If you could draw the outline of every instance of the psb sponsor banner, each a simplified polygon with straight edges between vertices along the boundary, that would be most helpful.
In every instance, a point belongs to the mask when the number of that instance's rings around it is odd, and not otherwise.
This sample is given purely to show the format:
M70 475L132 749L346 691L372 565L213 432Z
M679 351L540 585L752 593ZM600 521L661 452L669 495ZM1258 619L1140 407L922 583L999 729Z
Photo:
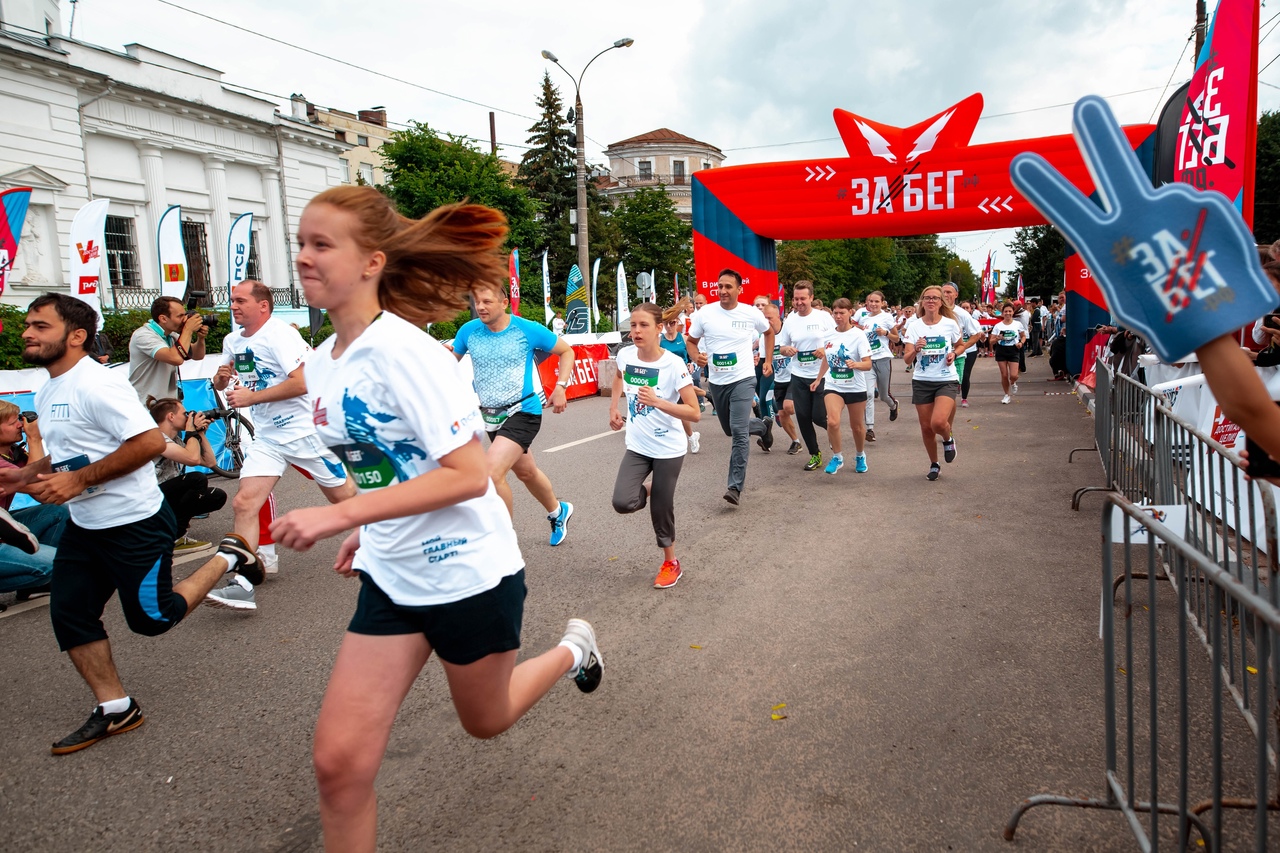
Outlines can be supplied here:
M83 206L73 218L70 235L70 295L91 305L101 319L100 294L102 288L109 286L109 268L102 264L105 248L105 222L110 203L110 199L98 199Z
M161 217L157 235L157 243L161 288L162 295L175 297L180 299L185 297L187 285L187 273L185 252L181 229L181 208L177 204L169 207Z
M566 396L570 400L597 395L599 391L597 366L598 362L609 358L608 347L603 344L573 345L575 362ZM558 358L547 358L541 362L538 369L545 396L548 400L555 387L558 376Z
M5 290L8 274L16 260L19 244L32 190L28 188L14 188L0 193L0 294Z
M233 287L247 278L247 265L250 254L252 235L251 227L252 223L252 213L245 213L235 219L230 227L228 242L228 287Z
M519 258L518 249L514 249L509 258L509 298L513 316L520 316L519 307L520 292L519 279Z
M589 317L587 305L587 291L581 270L576 264L571 267L566 290L566 313L565 334L582 334L589 331Z
M544 251L542 259L543 295L544 303L544 310L545 314L544 325L549 325L553 319L554 313L551 304L551 289L548 259L548 252Z
M621 332L624 324L628 322L630 314L629 307L629 295L627 290L623 263L619 262L616 270L617 310L617 322L615 328Z

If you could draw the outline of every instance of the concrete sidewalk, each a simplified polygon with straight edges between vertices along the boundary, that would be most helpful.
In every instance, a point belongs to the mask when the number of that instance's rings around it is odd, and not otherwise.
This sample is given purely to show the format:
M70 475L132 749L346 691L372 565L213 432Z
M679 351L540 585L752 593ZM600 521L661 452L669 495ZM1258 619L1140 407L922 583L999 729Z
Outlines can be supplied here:
M1096 455L1066 453L1092 441L1092 420L1064 383L1048 383L1047 359L1033 359L1013 404L1002 406L995 361L980 360L968 408L956 417L959 458L931 483L912 407L894 424L880 406L868 474L803 472L804 456L752 451L743 503L736 509L723 502L729 443L709 414L700 425L702 453L686 457L677 495L678 547L686 575L673 590L651 588L660 557L646 513L618 517L609 502L624 439L611 435L538 457L561 497L577 506L566 543L551 549L544 514L517 483L517 527L529 574L523 643L531 654L557 643L567 616L591 618L600 636L607 671L600 691L584 697L566 681L508 733L485 743L467 738L455 719L441 669L430 662L401 711L379 781L381 850L1129 850L1134 846L1120 815L1040 808L1025 818L1015 845L1001 841L1000 831L1019 799L1041 791L1097 797L1103 793L1102 648L1098 638L1099 518L1097 499L1071 513L1073 489L1102 480ZM306 555L284 554L281 573L260 589L257 616L204 609L168 636L150 640L129 634L114 603L106 616L121 674L149 717L144 727L71 756L52 758L47 745L82 723L92 699L52 640L44 607L0 621L0 710L11 724L0 775L0 843L6 850L320 850L321 844L309 740L335 650L353 608L356 587L329 572L336 540ZM534 449L546 450L607 431L607 400L591 399L547 419ZM319 502L314 486L291 477L278 494L284 509ZM192 532L208 540L230 520L214 518ZM896 394L908 401L910 383L896 362Z

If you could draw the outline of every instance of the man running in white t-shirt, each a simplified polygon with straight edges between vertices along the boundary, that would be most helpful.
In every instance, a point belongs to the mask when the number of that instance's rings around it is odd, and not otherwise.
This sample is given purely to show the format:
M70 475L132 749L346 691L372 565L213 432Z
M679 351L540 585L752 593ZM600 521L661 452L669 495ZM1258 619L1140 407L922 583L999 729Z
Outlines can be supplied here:
M724 433L733 437L727 489L723 499L736 507L739 503L744 483L749 450L749 435L762 436L762 449L769 453L772 443L772 422L751 417L751 412L755 389L755 332L764 337L763 352L773 352L774 335L772 327L763 314L754 307L738 303L742 280L740 274L731 269L724 269L718 279L718 302L709 304L694 313L687 339L692 359L709 370L710 394ZM761 368L764 376L772 376L772 361L764 361Z
M337 458L317 437L302 365L310 349L297 330L274 315L271 292L261 281L247 280L232 288L231 314L239 328L224 337L223 362L212 380L215 388L226 391L227 403L236 408L249 408L255 428L255 436L241 467L238 490L233 502L235 530L256 551L260 535L259 513L277 482L291 465L315 481L331 504L353 497L356 489ZM211 606L242 610L256 610L255 590L247 580L240 576L223 587L209 592L205 602Z
M789 398L792 402L798 429L810 457L803 469L810 472L821 466L822 456L817 440L815 427L826 428L826 412L824 400L824 385L819 385L816 391L809 389L812 382L818 378L821 365L819 351L823 348L826 338L836 329L832 315L813 306L813 283L804 279L793 285L793 312L785 318L778 339L780 356L791 358L791 381L788 391Z

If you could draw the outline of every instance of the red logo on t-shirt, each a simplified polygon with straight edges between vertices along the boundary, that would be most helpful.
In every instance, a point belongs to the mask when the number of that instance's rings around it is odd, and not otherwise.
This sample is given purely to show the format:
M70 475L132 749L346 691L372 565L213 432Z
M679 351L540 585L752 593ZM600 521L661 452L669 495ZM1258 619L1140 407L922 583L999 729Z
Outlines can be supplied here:
M316 426L328 426L327 415L327 409L322 407L320 399L317 397L313 405L313 421Z

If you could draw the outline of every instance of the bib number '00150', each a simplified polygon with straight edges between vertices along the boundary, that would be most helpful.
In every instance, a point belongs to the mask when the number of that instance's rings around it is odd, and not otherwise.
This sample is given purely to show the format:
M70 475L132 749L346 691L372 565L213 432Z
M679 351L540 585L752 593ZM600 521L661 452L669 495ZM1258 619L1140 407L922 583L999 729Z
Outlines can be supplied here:
M339 446L334 451L354 480L359 489L375 489L394 484L399 481L393 465L388 457L374 445L359 443Z

